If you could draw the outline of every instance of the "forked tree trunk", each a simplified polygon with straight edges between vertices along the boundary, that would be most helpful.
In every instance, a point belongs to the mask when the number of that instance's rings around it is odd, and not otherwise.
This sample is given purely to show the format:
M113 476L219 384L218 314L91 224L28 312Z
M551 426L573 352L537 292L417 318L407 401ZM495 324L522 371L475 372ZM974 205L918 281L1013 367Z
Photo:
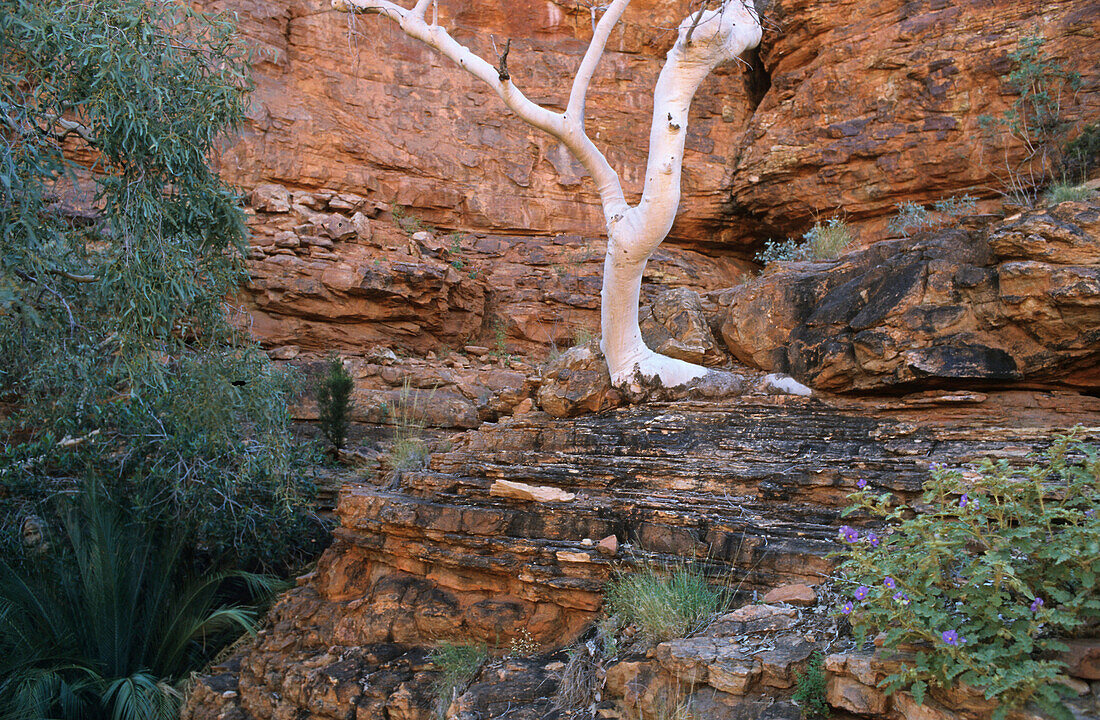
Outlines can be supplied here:
M612 0L601 18L572 85L566 112L556 113L532 103L514 85L503 68L496 68L457 42L436 21L434 0L418 0L411 10L388 0L331 0L335 9L357 13L377 13L396 21L407 34L429 45L493 88L507 106L523 120L560 140L581 162L595 182L604 211L608 236L601 301L601 344L615 386L627 385L639 380L669 388L684 385L711 372L708 368L654 353L643 343L637 317L641 279L647 260L666 237L674 221L680 198L682 167L690 104L700 84L716 66L759 44L762 30L752 0L714 0L684 19L656 84L647 171L641 201L633 207L627 204L618 176L585 132L585 102L588 86L611 32L631 0ZM425 17L431 7L431 21Z

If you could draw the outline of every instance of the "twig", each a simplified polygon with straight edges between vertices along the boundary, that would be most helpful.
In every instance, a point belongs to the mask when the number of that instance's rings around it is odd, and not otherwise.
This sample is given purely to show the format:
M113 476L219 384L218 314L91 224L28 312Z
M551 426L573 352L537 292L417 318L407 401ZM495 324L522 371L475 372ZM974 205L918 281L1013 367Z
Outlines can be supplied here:
M491 36L494 52L497 55L499 62L497 70L498 74L498 79L502 82L509 80L510 76L507 65L507 60L510 49L510 38L506 41L503 53L499 52L495 41L495 37Z

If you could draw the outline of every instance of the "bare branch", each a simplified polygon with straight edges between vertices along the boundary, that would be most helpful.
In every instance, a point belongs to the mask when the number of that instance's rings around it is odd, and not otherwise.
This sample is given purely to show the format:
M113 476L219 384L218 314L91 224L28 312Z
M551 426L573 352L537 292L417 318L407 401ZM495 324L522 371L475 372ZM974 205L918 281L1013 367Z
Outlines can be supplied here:
M507 60L510 49L510 37L506 42L503 54L498 50L495 41L495 37L491 36L494 52L498 58L498 79L503 82L510 79L510 75L507 66Z
M380 14L397 22L405 33L434 49L492 88L510 110L527 123L549 134L562 142L586 169L596 183L604 209L605 217L609 222L616 215L622 216L627 207L619 178L604 156L577 125L567 126L565 115L553 112L531 101L507 78L501 79L501 70L456 41L441 26L428 24L414 12L388 0L332 0L332 6L337 10L353 13ZM590 62L589 79L602 51L602 43ZM615 4L624 8L630 0L615 0ZM609 21L606 34L615 23Z
M577 71L571 90L566 112L567 122L584 134L586 95L596 68L604 52L610 34L629 4L631 0L614 0L595 27L593 37Z

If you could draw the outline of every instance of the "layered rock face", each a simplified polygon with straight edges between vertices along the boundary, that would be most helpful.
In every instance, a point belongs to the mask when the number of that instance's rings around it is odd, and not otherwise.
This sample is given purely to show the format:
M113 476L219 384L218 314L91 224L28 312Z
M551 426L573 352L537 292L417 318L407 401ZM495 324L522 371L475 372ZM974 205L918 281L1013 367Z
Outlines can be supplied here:
M256 52L256 89L244 133L219 158L224 177L248 189L257 189L252 291L247 299L257 335L267 344L348 351L377 342L397 343L416 353L433 344L484 343L492 323L499 322L521 350L595 326L603 220L592 185L562 147L508 115L488 90L378 18L352 18L329 11L327 0L290 0L276 5L238 0L208 0L205 7L235 12ZM965 192L992 197L1019 150L981 132L979 115L999 116L1016 96L1004 80L1020 37L1041 34L1050 60L1082 75L1082 89L1063 101L1064 117L1077 126L1100 117L1100 72L1092 61L1099 10L1090 1L915 3L898 0L844 5L778 0L766 9L769 30L749 69L732 63L707 79L697 96L689 129L680 217L664 250L677 271L652 268L650 279L707 291L734 284L747 268L742 261L763 238L801 235L815 216L843 212L865 245L879 238L895 202L924 202ZM637 0L613 36L590 93L590 130L624 180L629 194L640 191L653 86L669 39L661 32L686 10L680 4ZM443 1L441 19L477 52L492 57L492 36L513 39L510 68L518 85L539 103L561 104L590 33L590 12L576 2ZM441 262L424 261L400 236L372 238L370 228L392 228L394 205L434 225L463 232L462 252L474 252L469 263L443 253ZM473 274L468 269L480 259L497 273ZM432 254L455 245L440 232ZM702 249L711 259L678 253L676 247Z
M984 136L977 118L1001 113L1015 98L1003 78L1012 68L1008 55L1024 35L1042 35L1047 57L1082 76L1082 90L1063 99L1064 114L1071 122L1100 118L1100 71L1093 59L1100 11L1090 0L943 3L885 0L821 4L805 0L775 0L765 9L768 30L750 69L732 63L707 79L697 96L689 129L682 210L671 238L690 245L752 242L772 234L800 234L815 215L844 211L856 222L889 214L898 200L928 201L966 191L992 196L1005 162L1002 143ZM595 194L581 169L559 145L508 115L491 92L378 18L349 19L330 10L327 0L289 0L275 4L236 0L207 0L206 6L232 10L257 51L257 86L244 135L221 158L226 177L249 189L270 181L300 190L332 189L405 206L442 227L506 235L600 234L604 223ZM591 14L583 3L524 0L441 1L440 19L477 53L493 58L492 39L512 38L509 68L518 86L537 102L560 108L591 32ZM665 30L685 14L687 4L635 0L611 39L590 93L590 131L632 192L640 191L654 82L670 40Z
M1051 431L1094 422L1100 413L1099 399L1062 392L968 393L922 393L896 401L748 396L735 401L653 404L565 421L530 412L455 437L449 450L434 455L429 468L346 485L337 510L342 524L316 572L279 600L266 630L227 667L225 698L204 690L193 698L191 718L283 718L428 717L433 670L408 648L449 639L478 639L505 645L525 629L547 646L558 646L575 637L600 609L603 586L618 563L691 561L744 591L794 582L818 585L830 569L840 511L859 478L904 498L917 492L931 462L958 465L992 456L1015 462L1046 443Z
M418 354L474 344L500 355L568 347L580 338L598 335L600 279L606 241L572 235L544 238L449 232L433 229L411 212L352 193L293 191L282 185L262 184L251 192L250 282L243 295L251 330L266 345L277 349L277 356L288 360L303 351L362 354L377 344ZM744 277L749 264L728 255L709 257L697 251L669 246L658 250L647 267L643 301L653 301L662 288L691 287L697 290L719 290Z
M1029 211L989 225L975 217L970 224L877 244L832 262L781 265L760 279L720 293L722 335L729 349L742 361L767 369L789 372L817 388L842 391L920 386L1032 381L1094 389L1100 386L1100 204L1067 202L1047 210Z

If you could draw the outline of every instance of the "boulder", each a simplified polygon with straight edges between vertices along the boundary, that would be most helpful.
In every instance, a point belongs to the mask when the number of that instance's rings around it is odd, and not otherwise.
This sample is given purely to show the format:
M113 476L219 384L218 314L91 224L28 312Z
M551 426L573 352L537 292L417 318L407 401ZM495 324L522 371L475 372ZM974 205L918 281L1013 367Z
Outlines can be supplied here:
M612 385L606 361L599 349L599 342L595 340L571 348L549 363L543 373L543 379L538 391L537 400L539 406L552 416L561 418L574 417L588 413L597 413L620 405L624 398Z
M782 264L755 281L718 294L722 340L738 359L769 371L787 372L817 389L843 391L947 385L968 388L980 383L1046 382L1082 389L1100 388L1100 204L1067 202L1047 210L1033 210L993 224L973 223L928 232L909 240L888 240L848 254L833 262Z
M699 293L686 288L673 288L662 291L651 305L640 308L639 321L643 339L650 348L659 353L693 363L708 366L719 365L727 362L728 357L714 337L703 309Z

